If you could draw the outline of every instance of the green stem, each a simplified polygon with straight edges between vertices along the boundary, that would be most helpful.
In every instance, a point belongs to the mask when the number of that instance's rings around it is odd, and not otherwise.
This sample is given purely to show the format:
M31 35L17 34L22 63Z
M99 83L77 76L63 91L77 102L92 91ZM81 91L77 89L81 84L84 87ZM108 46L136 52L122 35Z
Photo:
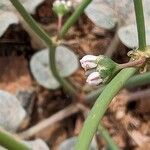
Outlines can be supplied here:
M17 139L7 132L0 128L0 145L3 146L3 147L8 149L9 150L32 150L30 148Z
M129 69L124 69L118 73L115 77L105 88L101 94L98 98L94 105L85 122L82 130L79 136L77 145L76 146L76 150L87 150L94 135L94 134L97 130L99 123L108 107L110 103L113 98L120 90L124 85L127 80L136 72L136 69L132 68L127 68Z
M125 87L128 88L133 88L138 86L147 85L150 83L150 72L146 72L148 73L141 74L134 76L131 78L125 83Z
M113 98L120 90L124 85L129 78L136 72L136 69L134 68L126 68L119 72L105 88L101 94L98 98L93 107L86 120L78 138L78 141L75 147L75 150L86 150L88 149L92 139L98 127L99 123L108 107ZM144 13L141 11L143 11L142 6L142 0L134 0L135 8L136 16L141 15L140 13ZM145 32L145 28L143 25L141 26L138 24L145 24L140 22L141 21L145 21L141 19L141 16L139 20L138 17L137 20L138 36L144 36L146 35L140 32ZM145 37L142 37L140 41L139 39L139 46L141 50L144 50L146 46L146 42L142 42L145 41ZM140 2L136 3L137 1L141 1L141 4ZM137 7L137 5L141 5L140 7ZM139 29L140 28L142 29Z
M74 24L84 11L85 9L92 0L83 0L81 4L80 5L71 16L64 25L61 30L59 36L60 39L64 38L65 35L71 26Z
M54 59L49 61L53 62L51 64L51 68L50 68L53 74L56 79L63 87L65 89L72 94L76 94L76 91L72 85L66 80L60 76L57 70L55 58L55 52L54 47L55 47L53 43L53 42L50 37L36 22L27 12L22 5L18 0L10 0L11 2L17 10L21 15L26 22L33 31L39 36L41 40L45 42L45 43L48 47L49 48L49 52L53 54L51 54L51 58L53 58Z
M136 11L135 11L137 26L138 34L139 48L140 50L144 50L146 46L146 40L145 25L144 16L143 7L142 0L134 0L134 6L135 10L138 10Z
M98 131L101 136L106 142L108 146L111 150L119 150L118 146L115 144L113 140L109 134L109 132L100 124L99 123L98 130Z
M147 72L147 73L136 75L132 77L125 83L124 87L127 88L133 88L139 86L145 85L150 83L150 72ZM102 92L106 86L102 86L104 87L101 87L98 89L90 93L85 96L85 99L87 103L91 103L91 102L95 101Z
M52 40L51 40L49 35L40 27L41 26L37 24L35 20L31 17L22 5L18 0L10 0L11 2L23 18L33 31L39 36L42 41L44 41L44 42L48 47L52 46Z
M76 90L73 88L74 87L70 85L69 82L68 82L62 78L59 74L57 68L56 70L55 56L56 52L54 51L56 51L56 47L55 46L51 47L51 49L49 50L49 54L50 62L49 61L50 65L50 69L53 70L53 74L58 80L60 84L61 82L61 85L65 85L64 88L66 90L67 90L72 94L76 96L77 96Z

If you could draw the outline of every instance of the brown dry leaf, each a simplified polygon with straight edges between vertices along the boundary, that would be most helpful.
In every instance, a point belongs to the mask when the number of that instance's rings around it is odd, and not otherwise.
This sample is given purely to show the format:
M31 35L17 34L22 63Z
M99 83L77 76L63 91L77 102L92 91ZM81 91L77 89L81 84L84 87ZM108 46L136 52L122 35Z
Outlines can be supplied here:
M31 87L31 78L29 73L28 66L26 59L22 56L9 56L7 57L0 57L0 75L1 73L0 80L0 89L8 91L13 93L19 90L24 90L30 87Z

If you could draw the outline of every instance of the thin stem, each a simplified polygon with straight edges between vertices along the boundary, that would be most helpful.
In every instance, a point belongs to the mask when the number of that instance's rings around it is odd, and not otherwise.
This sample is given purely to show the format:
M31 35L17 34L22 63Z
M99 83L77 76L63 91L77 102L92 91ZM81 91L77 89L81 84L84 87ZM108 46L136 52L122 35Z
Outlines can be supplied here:
M1 127L0 129L0 145L3 146L3 147L8 149L9 150L31 150L31 149L20 141L10 134L2 129Z
M146 73L137 75L131 78L125 83L125 87L128 88L133 88L139 86L146 85L150 84L150 72L148 72Z
M144 50L146 46L146 38L145 27L144 16L143 7L142 0L134 0L134 5L136 18L137 26L138 34L139 48L140 50Z
M52 46L52 41L50 37L40 26L40 25L37 24L35 20L31 17L31 14L30 16L22 5L18 0L10 0L11 2L23 18L33 31L40 37L43 42L44 40L44 42L48 47Z
M118 146L117 146L115 142L114 144L114 142L110 135L109 136L109 131L108 133L107 129L106 129L101 125L103 124L99 124L98 129L98 131L101 136L106 142L108 146L111 150L119 150Z
M63 17L62 15L58 15L58 19L57 32L59 33L61 29L62 25L62 21Z
M83 0L80 5L71 16L64 25L61 30L59 36L60 39L64 38L64 37L69 29L78 19L84 11L85 9L92 0Z
M49 48L49 59L50 57L49 61L50 59L49 65L50 63L50 69L53 70L53 74L57 79L61 85L64 85L64 89L67 90L72 94L76 96L77 96L77 94L75 88L60 76L57 69L56 70L57 67L55 61L56 48L54 45L53 48L52 46L50 50Z
M122 69L130 67L138 67L140 64L140 66L143 65L144 62L145 64L146 58L143 57L143 58L133 61L127 62L129 63L119 64L118 67L120 69Z
M98 98L93 107L86 120L78 138L78 141L76 145L75 150L87 150L98 127L99 123L113 98L120 90L124 85L129 78L136 72L136 69L134 68L128 68L121 70L112 80L105 88L101 94ZM143 22L145 21L140 18L140 20L138 16L139 14L141 17L141 12L143 15L142 0L134 0L134 4L137 5L142 5L140 6L135 6L135 10L137 19L137 27L142 29L138 29L139 34L137 35L139 36L143 36L146 35L140 32L145 32L145 28L141 22L142 20ZM146 46L146 42L142 42L145 41L145 37L142 37L140 41L139 39L139 46L141 49L139 50L144 50ZM137 1L142 1L140 2L136 4ZM139 25L142 24L142 26Z
M41 40L43 40L48 47L49 49L49 53L51 53L51 58L52 58L54 59L49 61L53 62L51 64L51 68L50 68L53 74L56 79L63 87L65 89L72 94L76 94L76 91L72 85L66 80L60 76L57 70L55 56L55 52L54 47L55 47L53 43L53 42L50 37L36 22L27 12L22 5L18 0L10 0L11 2L21 15L26 22L35 33L39 36Z

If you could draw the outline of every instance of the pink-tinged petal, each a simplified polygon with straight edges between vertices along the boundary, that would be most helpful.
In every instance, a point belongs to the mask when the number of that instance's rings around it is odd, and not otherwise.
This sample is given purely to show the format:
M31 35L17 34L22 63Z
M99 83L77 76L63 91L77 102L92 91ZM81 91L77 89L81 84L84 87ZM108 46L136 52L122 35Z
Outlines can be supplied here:
M88 77L86 81L89 85L98 85L104 81L102 80L99 73L98 72L94 72L92 73L88 76Z
M91 55L87 55L83 57L80 61L82 67L86 70L91 69L97 67L97 62L96 64L97 56Z

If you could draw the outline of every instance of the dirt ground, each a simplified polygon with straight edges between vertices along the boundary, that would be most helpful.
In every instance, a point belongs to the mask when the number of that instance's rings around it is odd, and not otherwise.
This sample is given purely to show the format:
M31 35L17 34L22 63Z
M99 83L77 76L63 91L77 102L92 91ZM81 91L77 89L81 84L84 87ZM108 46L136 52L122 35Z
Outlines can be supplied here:
M9 28L0 40L0 75L0 89L15 93L19 91L28 91L33 90L35 94L30 95L30 101L27 105L28 117L20 127L19 132L24 131L51 116L64 109L72 104L78 103L89 109L93 104L89 105L79 99L75 99L71 97L61 88L54 91L45 89L39 86L34 79L30 72L29 63L30 58L37 50L32 47L29 36L20 25L11 25ZM122 89L119 93L113 100L102 121L103 125L107 128L111 136L121 149L126 150L146 150L150 149L149 139L150 131L150 120L149 116L150 110L150 103L149 101L150 97L146 98L131 97L132 94L148 88L148 86L138 87L134 89ZM86 54L93 54L95 55L104 54L114 35L114 31L107 31L102 29L96 30L94 26L87 17L83 15L73 27L69 31L66 37L67 45L71 47L80 58ZM84 122L84 113L81 111L77 111L66 117L29 137L27 135L27 139L41 138L46 141L52 150L57 150L59 144L67 138L78 135ZM57 19L51 10L52 2L48 0L38 7L34 18L39 22L44 25L44 28L54 36L56 33L56 25ZM112 59L120 63L123 63L128 61L126 53L130 50L120 43L117 50L113 55ZM85 84L84 72L80 67L77 72L68 79L77 85L78 88L83 87ZM106 143L97 135L96 139L100 150L105 147Z

